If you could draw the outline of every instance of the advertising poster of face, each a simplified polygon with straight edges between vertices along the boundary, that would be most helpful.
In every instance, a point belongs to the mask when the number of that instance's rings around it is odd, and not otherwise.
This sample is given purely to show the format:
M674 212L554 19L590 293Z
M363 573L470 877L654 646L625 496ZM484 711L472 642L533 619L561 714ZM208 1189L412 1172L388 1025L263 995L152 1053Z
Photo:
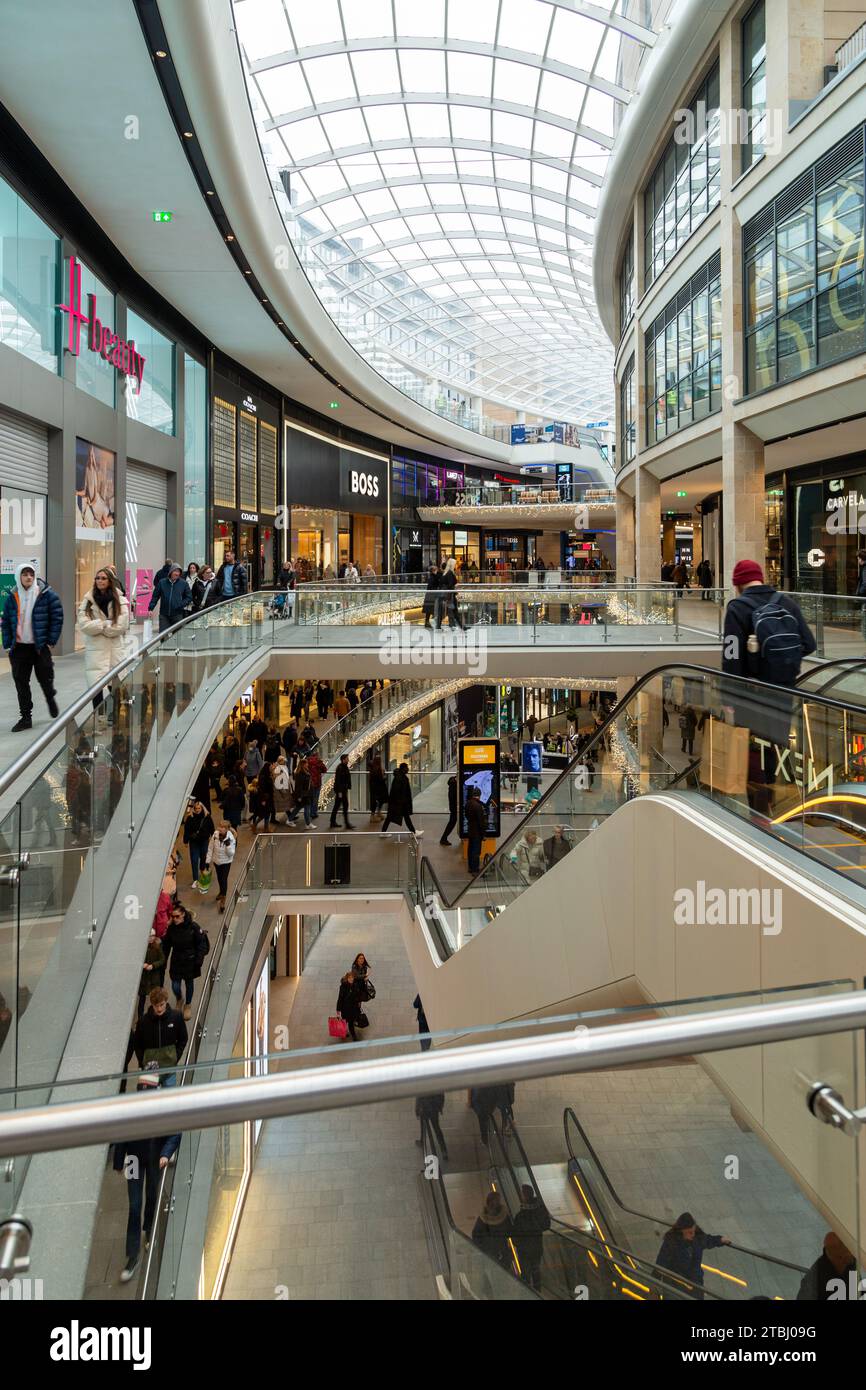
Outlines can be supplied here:
M113 541L115 516L115 454L80 438L76 442L76 540Z

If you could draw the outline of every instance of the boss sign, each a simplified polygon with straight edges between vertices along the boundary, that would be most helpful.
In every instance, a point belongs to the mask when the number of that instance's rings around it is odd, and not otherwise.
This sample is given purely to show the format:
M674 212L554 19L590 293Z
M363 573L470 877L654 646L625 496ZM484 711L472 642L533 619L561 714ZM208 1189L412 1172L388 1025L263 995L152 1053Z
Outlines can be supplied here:
M373 498L379 498L379 479L373 474L350 470L350 492Z

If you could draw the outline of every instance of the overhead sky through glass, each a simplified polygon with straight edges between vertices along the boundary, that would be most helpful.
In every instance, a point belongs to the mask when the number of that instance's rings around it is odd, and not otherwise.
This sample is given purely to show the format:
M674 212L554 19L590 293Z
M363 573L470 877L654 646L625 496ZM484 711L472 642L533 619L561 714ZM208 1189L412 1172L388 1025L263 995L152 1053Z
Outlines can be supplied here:
M582 0L234 0L238 37L266 164L289 234L320 299L349 341L387 380L438 412L460 418L481 415L483 402L577 424L611 417L613 354L596 312L590 279L596 208L617 129L671 0L626 0L597 4Z

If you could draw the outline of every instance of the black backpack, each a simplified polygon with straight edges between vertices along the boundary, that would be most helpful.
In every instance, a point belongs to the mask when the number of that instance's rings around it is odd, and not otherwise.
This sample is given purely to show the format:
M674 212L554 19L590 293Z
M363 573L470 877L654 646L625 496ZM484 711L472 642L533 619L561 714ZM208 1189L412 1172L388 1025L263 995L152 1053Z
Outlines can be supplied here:
M750 665L758 679L776 685L793 686L801 666L803 651L803 644L799 624L795 615L780 599L775 592L770 598L752 609L752 637L757 643L757 650L750 652L751 658Z

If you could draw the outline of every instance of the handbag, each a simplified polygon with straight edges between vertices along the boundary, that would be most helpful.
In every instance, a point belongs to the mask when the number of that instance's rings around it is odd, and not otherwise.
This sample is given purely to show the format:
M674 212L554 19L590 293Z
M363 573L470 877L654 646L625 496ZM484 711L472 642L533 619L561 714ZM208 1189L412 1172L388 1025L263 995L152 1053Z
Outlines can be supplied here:
M700 774L700 781L720 794L745 796L747 789L749 749L749 729L730 725L711 717L707 723L703 741Z
M348 1026L346 1021L338 1015L329 1017L328 1023L329 1035L335 1038L341 1039L346 1037L348 1033Z
M201 871L197 883L198 890L203 893L208 893L213 879L213 872L211 868L207 867Z
M365 982L365 986L366 992L365 997L367 1001L371 1001L375 999L376 995L376 990L372 980L368 979Z
M365 1030L369 1025L369 1020L362 1010L357 1020L355 1026Z

